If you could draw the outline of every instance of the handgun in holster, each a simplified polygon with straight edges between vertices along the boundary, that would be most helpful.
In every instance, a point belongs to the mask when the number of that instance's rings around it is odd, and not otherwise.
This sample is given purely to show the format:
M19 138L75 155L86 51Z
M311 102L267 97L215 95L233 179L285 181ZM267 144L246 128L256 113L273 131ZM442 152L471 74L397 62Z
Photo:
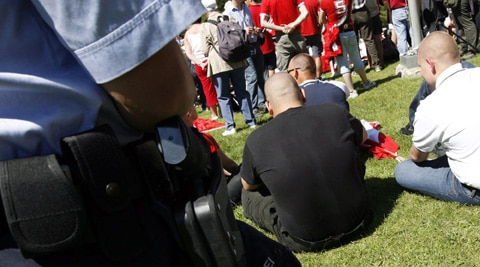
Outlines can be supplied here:
M142 227L136 216L134 200L138 198L147 198L153 210L162 220L164 225L174 238L176 246L186 254L196 266L246 266L243 243L229 200L220 159L216 153L211 153L205 140L199 132L186 126L178 116L158 124L155 134L146 134L143 139L124 146L120 146L111 128L105 125L86 132L64 138L62 142L62 156L50 155L4 161L0 162L0 190L9 231L26 257L70 250L80 246L96 243L106 257L118 262L129 261L141 256L148 244L142 235Z

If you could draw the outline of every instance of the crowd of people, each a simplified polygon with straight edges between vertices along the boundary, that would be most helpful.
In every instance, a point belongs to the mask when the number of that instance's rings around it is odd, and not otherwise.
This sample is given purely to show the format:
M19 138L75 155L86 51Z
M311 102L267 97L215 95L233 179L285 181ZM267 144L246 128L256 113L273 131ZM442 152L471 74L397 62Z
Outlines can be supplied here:
M236 188L231 196L232 205L242 205L246 217L262 228L274 234L278 241L293 251L319 251L349 235L355 233L369 222L371 216L363 182L365 166L357 160L358 148L365 140L365 129L359 121L350 115L348 99L358 96L351 79L352 68L360 77L365 91L377 85L367 78L366 68L380 72L384 67L382 39L383 30L380 23L378 2L366 0L345 1L343 5L329 1L283 1L265 0L260 3L245 0L245 7L253 6L258 17L254 25L275 38L274 46L277 60L276 71L264 66L264 106L274 119L247 137L239 172L230 179L229 189ZM462 32L460 24L453 35L452 31L428 32L429 37L421 45L419 51L419 64L425 79L410 106L409 124L400 130L402 134L414 135L411 159L398 165L394 173L398 183L408 189L430 195L445 200L477 205L475 181L469 180L476 171L470 160L475 159L476 146L468 153L473 155L467 159L460 158L467 154L439 155L439 159L425 163L428 153L461 147L460 141L452 143L437 139L452 131L447 124L442 129L423 128L428 118L415 118L415 113L421 101L434 91L436 79L444 69L459 62L464 54L462 39L453 37ZM399 55L403 56L420 45L413 42L407 1L384 1ZM322 80L322 55L326 53L334 58L344 82ZM367 65L363 61L359 49L359 37L365 44L368 56ZM336 117L335 122L349 121L350 128L341 130L339 125L327 125L326 121L332 124L331 117ZM352 137L343 140L342 144L333 143L334 137L339 135ZM436 175L422 165L442 167ZM468 192L455 195L446 191L464 188ZM313 187L317 193L328 187L327 192L306 197ZM336 191L331 180L334 176L342 191ZM416 134L414 125L422 125L422 136ZM344 152L325 155L320 151L339 150ZM437 178L445 181L445 185L432 186ZM457 69L472 68L471 64L464 62ZM283 156L289 153L302 156L294 159ZM470 170L461 171L459 166L472 165ZM300 132L298 124L311 125ZM424 175L429 175L431 180L419 182ZM306 216L321 210L322 216ZM432 44L448 44L441 49ZM330 140L331 148L326 148L325 140ZM326 110L312 111L320 105ZM342 162L341 166L334 167L334 162ZM455 185L456 189L449 188L446 183ZM452 58L441 57L440 52ZM328 203L329 207L323 206L319 203ZM456 126L460 130L467 125ZM332 170L336 174L329 174L327 170ZM450 170L449 161L454 164ZM429 53L433 49L439 53ZM295 143L295 150L290 144ZM349 205L346 198L352 201Z
M352 82L350 62L353 62L354 69L361 77L363 84L362 89L367 90L376 86L376 82L368 80L364 62L360 55L358 37L362 37L368 45L368 67L380 72L383 67L383 59L380 51L382 28L374 30L372 20L364 2L361 3L361 7L368 23L358 22L354 26L355 16L351 15L353 8L338 8L333 5L321 7L320 2L315 0L297 1L264 1L260 3L253 0L230 0L225 3L224 11L219 14L216 0L203 0L202 2L209 12L206 14L207 20L202 23L198 21L190 25L183 38L183 43L186 56L190 62L197 82L197 92L202 97L203 105L209 108L213 120L224 117L226 124L223 136L236 134L236 127L232 115L232 96L243 115L248 126L254 129L256 118L266 112L264 85L266 80L276 72L291 72L295 70L287 68L292 57L300 53L305 53L311 56L315 63L315 79L324 79L322 62L325 57L324 49L325 43L324 39L327 38L327 50L331 50L332 35L339 40L335 45L339 49L333 54L327 52L328 61L335 61L338 72L342 75L349 90L347 98L359 96ZM250 58L237 62L227 62L218 56L218 42L215 38L215 26L207 21L216 20L219 15L226 16L228 20L236 22L244 29L252 48ZM341 28L341 32L333 35L329 32L334 28ZM331 13L327 16L326 10Z
M113 2L13 1L0 0L0 10L4 11L4 23L0 25L0 102L0 266L302 266L293 252L317 252L359 236L373 217L364 180L366 168L358 150L369 136L362 122L351 114L348 99L356 96L350 64L361 79L363 91L375 87L376 83L368 79L365 65L359 53L358 36L364 38L369 56L368 67L381 72L384 64L379 43L378 17L369 1L297 0L230 0L220 14L215 0L146 1L138 5L126 0ZM479 97L480 69L461 62L463 54L476 52L476 39L469 39L465 52L448 32L433 31L418 46L418 62L424 82L418 95L412 103L410 159L399 163L394 170L395 179L401 187L442 200L480 206L480 142L477 137L480 127ZM193 72L197 77L213 120L222 115L226 125L223 137L237 132L231 98L233 91L246 125L254 130L246 139L240 164L229 158L211 135L198 132L192 125L197 116ZM251 51L247 59L231 62L219 55L216 20L220 17L239 24L248 36ZM408 23L406 2L386 1L397 36L400 55L408 52ZM322 81L322 51L334 58L344 81ZM247 219L275 236L275 241L247 224L235 219L231 204L241 206ZM451 8L459 30L470 27L456 15L463 13L464 1L460 0L459 6ZM257 127L256 115L267 111L273 119ZM185 30L183 54L175 38ZM185 57L193 64L190 70Z

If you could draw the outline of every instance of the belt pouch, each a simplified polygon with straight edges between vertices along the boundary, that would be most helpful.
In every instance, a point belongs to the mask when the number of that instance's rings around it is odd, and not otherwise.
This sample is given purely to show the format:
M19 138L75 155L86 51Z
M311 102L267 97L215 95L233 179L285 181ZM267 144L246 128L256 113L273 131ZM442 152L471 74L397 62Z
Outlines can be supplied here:
M63 139L63 152L72 167L73 178L80 188L85 201L86 210L93 226L98 244L105 255L112 260L117 261L133 260L146 250L146 239L134 208L133 199L136 195L135 188L137 188L140 180L109 126L100 126L91 131Z
M55 155L42 156L4 161L0 162L0 190L7 220L11 234L26 257L36 254L44 254L68 249L82 242L86 232L86 216L79 196L70 179L66 177L59 164Z

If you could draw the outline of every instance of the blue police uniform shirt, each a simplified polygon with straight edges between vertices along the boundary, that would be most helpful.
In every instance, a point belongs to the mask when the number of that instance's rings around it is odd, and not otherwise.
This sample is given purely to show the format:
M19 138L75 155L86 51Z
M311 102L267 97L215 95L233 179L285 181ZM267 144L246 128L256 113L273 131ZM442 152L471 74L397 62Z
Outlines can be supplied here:
M151 0L137 1L126 0L108 1L89 0L79 1L39 0L34 1L24 0L9 1L0 0L0 14L2 18L0 31L0 160L60 152L60 138L91 129L102 122L108 122L113 128L120 142L124 143L140 137L140 133L127 126L116 111L110 97L98 84L108 82L131 70L159 50L206 11L198 0L155 1Z

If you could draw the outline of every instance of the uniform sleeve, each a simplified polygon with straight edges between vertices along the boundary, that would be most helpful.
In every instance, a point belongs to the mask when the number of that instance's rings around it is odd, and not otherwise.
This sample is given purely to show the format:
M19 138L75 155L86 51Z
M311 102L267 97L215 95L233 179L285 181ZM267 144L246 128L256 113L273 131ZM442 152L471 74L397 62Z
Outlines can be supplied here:
M173 1L153 0L127 0L105 1L92 0L74 1L52 0L32 0L42 17L54 30L66 47L75 55L77 59L98 83L104 83L114 79L134 68L158 51L179 34L191 23L206 12L200 1L192 0L177 0Z

